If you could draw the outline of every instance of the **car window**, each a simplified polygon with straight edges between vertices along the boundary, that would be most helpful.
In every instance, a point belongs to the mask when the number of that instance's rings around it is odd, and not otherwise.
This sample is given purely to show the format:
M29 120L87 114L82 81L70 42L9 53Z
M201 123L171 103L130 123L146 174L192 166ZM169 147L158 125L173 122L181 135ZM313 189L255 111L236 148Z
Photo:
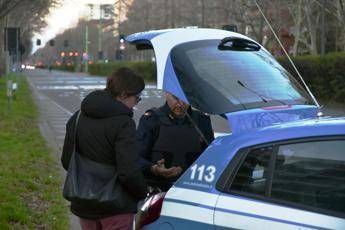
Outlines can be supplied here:
M269 174L268 173L269 162L272 154L272 147L261 148L255 149L249 152L241 166L238 171L234 179L230 189L234 191L250 193L260 195L265 195L265 189Z
M183 90L192 106L202 111L212 114L219 114L246 109L257 108L276 105L291 104L289 105L311 103L308 95L298 82L266 51L262 49L258 51L244 51L222 50L217 48L221 40L206 40L184 43L173 48L171 54L171 58L174 69Z
M279 147L274 169L271 193L271 197L277 199L306 205L327 210L336 211L345 213L345 140L335 140L333 141L325 141L302 143L283 145Z

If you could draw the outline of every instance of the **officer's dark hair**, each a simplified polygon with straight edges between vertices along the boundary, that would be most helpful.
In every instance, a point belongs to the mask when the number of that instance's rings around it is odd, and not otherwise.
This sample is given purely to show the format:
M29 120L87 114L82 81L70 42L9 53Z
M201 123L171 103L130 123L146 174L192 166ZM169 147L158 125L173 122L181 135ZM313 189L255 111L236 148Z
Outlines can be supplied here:
M136 95L140 93L145 87L145 84L143 78L130 69L125 67L123 67L118 69L118 70L114 72L107 78L106 89L108 91L115 97L125 94L127 96Z

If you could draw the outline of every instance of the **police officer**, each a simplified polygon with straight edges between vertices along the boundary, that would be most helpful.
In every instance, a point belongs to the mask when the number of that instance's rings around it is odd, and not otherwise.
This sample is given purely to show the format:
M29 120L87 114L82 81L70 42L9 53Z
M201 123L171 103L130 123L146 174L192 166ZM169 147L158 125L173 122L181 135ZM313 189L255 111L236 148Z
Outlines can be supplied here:
M140 154L141 156L140 162L144 174L149 184L158 187L164 191L168 190L172 184L179 176L186 169L193 163L207 146L214 138L210 117L196 110L192 110L190 106L170 93L165 92L166 102L164 105L158 108L153 108L147 111L141 118L139 122L137 133L142 149Z

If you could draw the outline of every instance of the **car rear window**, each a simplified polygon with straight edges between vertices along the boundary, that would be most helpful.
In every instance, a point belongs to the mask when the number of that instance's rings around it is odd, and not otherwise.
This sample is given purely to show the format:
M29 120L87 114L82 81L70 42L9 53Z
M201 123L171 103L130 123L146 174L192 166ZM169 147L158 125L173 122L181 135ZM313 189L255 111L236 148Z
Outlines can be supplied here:
M223 114L227 112L278 105L293 104L311 104L309 96L297 81L266 51L262 49L258 51L224 50L218 49L220 40L206 40L186 43L177 46L172 49L171 58L175 72L188 100L192 106L202 111L213 114Z

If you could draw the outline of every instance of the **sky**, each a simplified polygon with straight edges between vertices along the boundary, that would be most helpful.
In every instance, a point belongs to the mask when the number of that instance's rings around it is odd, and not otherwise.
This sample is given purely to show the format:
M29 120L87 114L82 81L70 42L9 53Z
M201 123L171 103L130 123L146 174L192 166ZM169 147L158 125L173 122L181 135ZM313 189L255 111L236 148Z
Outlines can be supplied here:
M89 9L88 4L113 4L116 0L61 0L61 4L55 8L50 9L50 13L47 17L47 24L48 24L46 28L42 29L41 33L35 34L32 40L33 42L33 52L35 52L39 47L36 46L36 40L40 39L42 43L40 47L44 46L46 42L53 38L58 34L62 33L66 29L73 27L77 24L79 17L85 17L90 12Z

